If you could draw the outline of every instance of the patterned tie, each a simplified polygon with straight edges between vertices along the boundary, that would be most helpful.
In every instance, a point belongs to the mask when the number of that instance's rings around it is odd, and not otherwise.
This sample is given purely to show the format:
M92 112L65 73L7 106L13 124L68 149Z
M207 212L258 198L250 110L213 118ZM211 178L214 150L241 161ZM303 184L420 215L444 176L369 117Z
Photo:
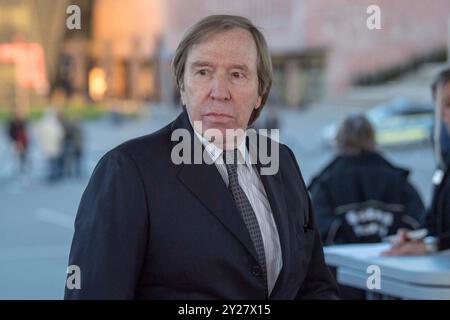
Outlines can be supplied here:
M263 241L259 225L253 209L245 193L240 186L238 181L237 166L237 148L232 151L228 151L224 152L224 162L227 170L229 183L228 188L231 193L237 208L243 219L256 250L263 277L267 295L267 275L265 254Z

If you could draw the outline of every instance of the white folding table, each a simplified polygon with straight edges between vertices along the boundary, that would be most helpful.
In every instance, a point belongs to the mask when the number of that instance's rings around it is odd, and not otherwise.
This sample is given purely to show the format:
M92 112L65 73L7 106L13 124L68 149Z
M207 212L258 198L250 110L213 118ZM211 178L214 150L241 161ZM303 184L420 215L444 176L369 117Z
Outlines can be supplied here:
M381 243L377 244L354 244L329 246L324 248L326 263L330 266L337 267L337 281L341 284L365 290L369 293L379 294L406 299L450 299L450 250L423 256L397 256L393 257L381 256L381 252L389 248L389 244ZM381 289L367 289L367 279L373 274L367 270L370 265L378 266L380 271Z

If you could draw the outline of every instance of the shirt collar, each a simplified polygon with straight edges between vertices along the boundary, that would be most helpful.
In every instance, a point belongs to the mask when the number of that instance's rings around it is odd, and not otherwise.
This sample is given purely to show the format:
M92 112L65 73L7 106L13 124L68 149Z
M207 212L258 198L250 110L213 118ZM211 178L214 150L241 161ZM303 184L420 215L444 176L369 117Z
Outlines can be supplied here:
M223 159L222 157L223 149L219 147L212 142L209 141L199 133L195 129L191 120L191 119L188 113L189 120L192 126L194 132L197 137L202 143L214 163L223 164ZM244 138L238 147L238 154L240 164L244 158L246 166L250 169L252 164L250 160L250 154L247 149L246 144L246 140L247 136L245 132Z

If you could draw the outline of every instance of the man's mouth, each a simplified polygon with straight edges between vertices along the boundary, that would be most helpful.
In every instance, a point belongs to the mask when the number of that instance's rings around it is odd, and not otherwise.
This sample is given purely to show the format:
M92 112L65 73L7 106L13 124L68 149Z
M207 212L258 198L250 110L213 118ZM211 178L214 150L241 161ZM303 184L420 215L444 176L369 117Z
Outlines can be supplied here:
M224 113L211 112L203 115L203 117L206 117L209 121L218 122L226 122L232 119L233 117L229 115Z

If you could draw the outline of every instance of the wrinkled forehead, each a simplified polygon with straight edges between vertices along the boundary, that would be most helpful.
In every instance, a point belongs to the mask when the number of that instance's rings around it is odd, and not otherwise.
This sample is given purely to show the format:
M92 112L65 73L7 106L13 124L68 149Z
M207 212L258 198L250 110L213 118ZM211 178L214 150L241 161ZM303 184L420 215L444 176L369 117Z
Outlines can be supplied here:
M251 70L256 70L257 66L257 49L255 41L251 33L245 29L239 28L228 29L210 33L191 46L188 50L187 59L187 66L198 65L202 63L216 65L244 65Z

